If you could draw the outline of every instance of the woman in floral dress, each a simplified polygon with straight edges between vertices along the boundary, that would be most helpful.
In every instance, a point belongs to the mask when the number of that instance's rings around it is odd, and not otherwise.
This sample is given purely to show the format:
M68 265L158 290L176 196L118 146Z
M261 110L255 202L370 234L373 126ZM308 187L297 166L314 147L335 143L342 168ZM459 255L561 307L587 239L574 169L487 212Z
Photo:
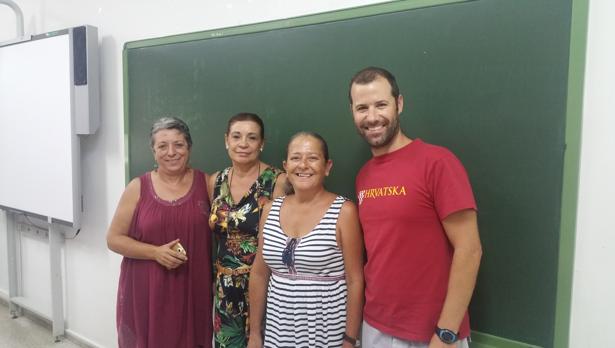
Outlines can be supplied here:
M214 337L215 347L242 348L246 347L249 334L249 311L248 288L249 274L257 249L259 221L262 207L268 202L284 193L286 175L279 170L259 161L264 143L264 126L262 121L257 115L249 113L240 113L230 118L225 136L226 148L233 165L212 175L209 180L209 191L211 195L211 211L209 223L214 233L217 249L215 255L214 278Z

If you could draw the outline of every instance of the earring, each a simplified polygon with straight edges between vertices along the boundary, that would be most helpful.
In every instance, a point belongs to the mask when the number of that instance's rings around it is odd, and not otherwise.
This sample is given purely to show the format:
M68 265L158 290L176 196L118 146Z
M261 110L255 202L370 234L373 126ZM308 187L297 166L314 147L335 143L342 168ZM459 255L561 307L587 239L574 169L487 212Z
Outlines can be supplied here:
M263 147L261 147L260 149L261 153L263 151Z
M228 151L229 147L228 144L227 146L226 144L225 147Z

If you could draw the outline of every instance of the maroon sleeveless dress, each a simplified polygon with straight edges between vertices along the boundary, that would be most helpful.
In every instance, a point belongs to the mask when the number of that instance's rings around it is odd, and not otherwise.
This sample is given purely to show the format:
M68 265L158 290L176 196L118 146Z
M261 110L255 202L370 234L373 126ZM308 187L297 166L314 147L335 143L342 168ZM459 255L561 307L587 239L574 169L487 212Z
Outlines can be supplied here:
M149 172L140 177L141 185L140 198L133 216L129 236L136 240L155 245L162 245L178 238L187 251L188 261L177 269L168 270L153 260L141 260L124 257L122 262L117 299L117 327L119 348L178 348L211 347L212 335L212 296L211 233L208 223L208 218L210 207L205 180L202 172L193 169L193 183L188 193L183 197L175 201L166 201L159 198L155 193Z

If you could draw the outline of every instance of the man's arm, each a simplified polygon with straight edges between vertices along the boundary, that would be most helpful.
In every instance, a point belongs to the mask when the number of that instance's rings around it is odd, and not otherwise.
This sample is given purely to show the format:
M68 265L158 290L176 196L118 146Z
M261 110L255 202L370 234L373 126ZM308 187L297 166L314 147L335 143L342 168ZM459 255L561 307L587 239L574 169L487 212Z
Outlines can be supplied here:
M482 250L478 230L476 210L468 209L449 214L442 222L445 232L454 250L448 285L448 289L443 308L437 323L438 327L458 332L472 296L474 288L482 254ZM429 348L455 346L445 344L434 334L430 343Z

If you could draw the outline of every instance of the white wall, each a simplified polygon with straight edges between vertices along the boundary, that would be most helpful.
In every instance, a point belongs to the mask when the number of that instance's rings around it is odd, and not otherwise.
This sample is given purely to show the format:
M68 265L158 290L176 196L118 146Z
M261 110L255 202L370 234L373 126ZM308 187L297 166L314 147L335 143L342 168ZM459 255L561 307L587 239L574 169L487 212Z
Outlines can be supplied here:
M615 2L611 0L592 0L590 4L585 79L580 179L576 239L571 327L571 347L607 347L613 345L612 334L612 317L615 312L615 237L614 218L615 208L615 14Z
M4 211L0 210L0 298L4 298L8 292L8 269L7 258L4 256L7 255L7 248L5 234L6 219L6 215Z
M116 347L115 318L115 298L121 258L106 249L105 233L124 185L124 164L122 82L122 46L127 41L259 22L364 5L384 1L380 0L321 0L299 1L275 0L183 0L132 0L128 1L110 0L86 1L54 0L16 0L24 12L26 34L35 34L85 24L97 25L101 39L102 113L101 128L97 134L89 137L82 143L85 213L81 233L76 239L67 241L65 251L66 314L68 331L100 347ZM27 294L44 302L48 297L48 255L39 249L40 243L36 240L23 243L24 253L29 256L24 262L24 283L28 283ZM0 5L0 42L11 39L15 34L15 18L8 7ZM5 257L6 251L4 218L0 214L0 295L6 294L8 287Z

